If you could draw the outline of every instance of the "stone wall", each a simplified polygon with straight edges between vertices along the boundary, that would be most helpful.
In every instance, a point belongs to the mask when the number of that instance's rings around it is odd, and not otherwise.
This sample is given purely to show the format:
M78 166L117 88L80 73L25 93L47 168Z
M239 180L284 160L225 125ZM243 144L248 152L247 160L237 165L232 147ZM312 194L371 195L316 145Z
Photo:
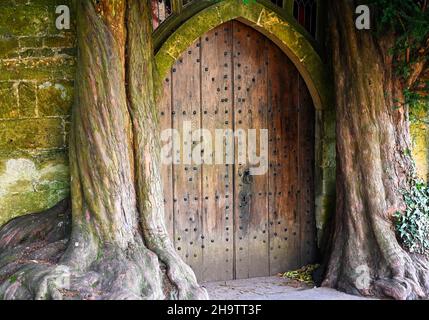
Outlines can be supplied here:
M1 0L0 5L0 225L15 216L44 209L53 205L69 193L69 180L67 150L67 131L70 120L70 113L73 97L73 85L75 58L75 40L73 31L58 31L55 26L55 7L60 4L70 5L70 0Z
M412 143L413 147L412 154L415 161L417 172L420 178L428 182L429 176L429 134L428 125L424 122L417 119L423 119L425 116L423 112L421 112L411 124L410 128L412 139Z

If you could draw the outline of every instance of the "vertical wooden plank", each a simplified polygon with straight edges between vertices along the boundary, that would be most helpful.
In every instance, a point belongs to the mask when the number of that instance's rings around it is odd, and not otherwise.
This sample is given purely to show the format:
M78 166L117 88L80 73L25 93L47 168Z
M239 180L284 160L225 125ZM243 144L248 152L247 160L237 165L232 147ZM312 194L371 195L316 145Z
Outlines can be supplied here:
M288 126L288 121L293 121L295 111L290 107L293 102L291 76L293 80L295 72L295 68L278 47L270 43L268 50L268 117L270 125L269 149L270 153L269 164L269 228L270 250L270 274L273 275L289 270L294 266L293 259L293 253L296 248L291 247L291 243L289 239L290 216L293 215L293 203L288 196L288 188L291 184L294 177L293 172L290 172L288 163L291 159L288 150L291 140L296 138L295 133Z
M228 22L207 33L201 40L202 72L202 127L211 132L213 149L210 157L213 163L204 163L202 168L203 188L203 234L204 238L203 267L203 281L226 280L233 279L233 169L233 163L227 164L225 152L229 152L233 156L234 151L232 142L232 150L227 150L223 141L223 153L216 141L216 130L229 130L230 136L233 140L232 125L233 120L232 71L232 22ZM221 163L216 163L216 158L218 151L223 160Z
M315 210L314 187L314 166L315 152L314 148L315 130L315 112L310 93L302 77L300 75L299 85L300 107L300 139L299 137L300 145L300 171L300 210L301 220L300 224L301 230L301 264L306 265L314 262L316 257L316 250L317 246L315 218L314 214Z
M165 221L169 236L174 241L174 223L173 200L173 166L171 163L170 165L162 163L161 171L161 175L163 183L164 198L165 214ZM160 114L159 118L160 120L160 131L167 130L172 128L172 110L171 106L172 98L172 90L171 71L164 80L163 85L162 97L161 97L159 102L158 102ZM170 140L162 143L165 144L171 143Z
M288 225L287 229L288 255L288 270L296 269L302 266L300 252L301 248L300 237L300 219L299 196L300 191L299 176L299 147L300 143L299 138L299 81L300 75L296 68L292 68L288 75L289 91L292 97L291 103L287 107L287 112L285 126L285 139L287 144L283 152L283 156L289 177L289 182L287 186L287 221Z
M236 278L245 278L269 275L268 240L268 226L267 179L268 175L253 176L249 174L249 164L237 160L235 169L235 252ZM235 129L238 134L242 128L242 134L248 136L248 129L256 129L258 137L261 129L266 129L267 90L266 39L260 33L241 23L233 21L234 81ZM240 157L240 153L248 150L241 150L240 139L236 143L236 156ZM259 147L255 152L259 155Z
M193 148L198 148L198 141L192 142L192 133L201 128L200 113L201 104L200 87L201 82L200 75L201 70L200 55L200 40L198 40L179 58L172 70L173 74L173 109L172 114L174 127L181 132L180 150L180 164L174 165L173 172L175 240L177 250L186 263L192 267L198 279L202 277L203 248L202 233L201 192L201 167L185 160L192 157Z

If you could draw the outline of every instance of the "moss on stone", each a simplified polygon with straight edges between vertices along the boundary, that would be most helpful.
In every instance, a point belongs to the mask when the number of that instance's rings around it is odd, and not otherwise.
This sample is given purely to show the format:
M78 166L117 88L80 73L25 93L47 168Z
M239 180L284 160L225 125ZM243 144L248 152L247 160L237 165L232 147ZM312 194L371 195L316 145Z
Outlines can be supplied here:
M417 175L423 180L428 181L429 169L429 162L428 143L429 141L427 124L417 120L410 124L410 129L412 141L413 148L412 149L412 155L415 162L416 166Z
M45 116L68 115L71 113L71 108L73 101L73 81L56 81L54 82L48 81L38 84L37 98L38 104L38 111L40 116Z
M17 84L14 82L0 82L0 100L1 104L0 111L0 118L16 118L18 115L18 95Z
M45 48L33 48L29 49L21 50L20 55L21 58L32 58L47 57L51 57L55 55L57 53L54 50Z
M47 34L49 30L53 30L51 26L52 22L49 19L48 7L41 3L37 4L21 4L6 6L2 6L0 13L0 34L6 34L15 36L38 35L42 35Z
M73 94L73 81L75 73L75 37L72 20L72 29L68 31L57 30L55 26L55 6L60 5L69 5L73 15L72 0L1 0L0 21L0 199L0 225L16 216L49 208L69 193L68 155L65 146L65 130ZM53 85L47 86L47 81Z
M2 60L0 60L0 81L15 80L37 80L68 79L73 79L75 71L75 58L68 56L54 56L52 57L44 57L37 59Z
M68 149L69 146L69 140L71 128L71 120L70 118L66 118L65 121L65 144Z
M22 48L35 48L42 47L43 45L44 37L35 37L32 36L28 37L20 37L19 40L19 47Z
M12 36L40 36L61 34L65 32L57 29L55 25L56 16L55 9L57 5L68 5L73 13L74 7L72 4L72 0L40 0L34 1L22 0L24 1L16 0L2 0L2 6L0 12L0 34ZM72 30L74 27L74 21L72 18Z
M73 98L73 81L75 73L75 57L76 53L73 15L74 9L72 0L2 0L0 14L0 209L0 225L12 218L27 213L44 210L54 205L69 193L69 185L68 156L65 147L65 131L69 126L69 118L71 102ZM56 15L55 10L56 5L70 5L72 17L72 29L68 31L57 30L55 26Z
M0 206L2 209L0 216L0 225L14 217L18 216L25 213L41 211L50 207L69 194L69 183L68 158L65 152L53 152L27 153L21 151L13 156L9 154L0 154Z
M36 115L35 111L36 105L36 88L35 83L31 82L20 82L18 87L19 101L19 113L20 117L33 117Z
M20 193L9 194L9 196L4 198L0 198L0 206L5 209L0 216L0 226L14 218L24 214L40 212L52 207L67 196L69 194L69 190L47 190L49 191Z
M44 149L53 148L60 148L64 147L64 142L63 123L61 118L39 118L37 119L7 120L0 121L0 150L21 149L36 149L40 148Z
M19 44L17 38L4 36L0 36L0 59L9 59L18 57L18 49L17 51Z
M75 47L76 43L75 42L76 40L73 34L66 34L68 35L60 36L52 36L43 38L43 45L44 47L53 48L71 48Z

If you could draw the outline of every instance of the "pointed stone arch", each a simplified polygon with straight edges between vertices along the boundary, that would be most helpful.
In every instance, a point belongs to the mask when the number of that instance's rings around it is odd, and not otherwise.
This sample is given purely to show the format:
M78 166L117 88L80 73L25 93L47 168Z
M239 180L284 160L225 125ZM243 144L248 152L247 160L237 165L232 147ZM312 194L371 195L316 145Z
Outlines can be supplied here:
M177 28L160 47L156 55L156 63L161 80L165 76L182 53L196 40L212 29L230 20L237 20L259 31L273 42L289 57L301 74L310 92L316 111L316 130L315 145L316 157L315 180L316 222L318 233L319 245L323 238L323 233L329 214L334 210L335 204L335 114L333 108L328 71L317 49L317 44L292 16L288 17L282 16L258 2L252 2L246 5L237 0L225 0L208 7L192 16Z

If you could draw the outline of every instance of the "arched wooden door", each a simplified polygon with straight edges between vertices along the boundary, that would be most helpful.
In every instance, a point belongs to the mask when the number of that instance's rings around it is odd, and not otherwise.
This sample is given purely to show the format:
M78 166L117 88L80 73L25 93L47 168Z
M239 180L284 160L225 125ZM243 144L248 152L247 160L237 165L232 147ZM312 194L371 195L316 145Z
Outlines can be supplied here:
M160 116L164 142L164 153L171 155L172 165L163 165L163 176L167 225L178 252L194 270L200 281L224 280L272 275L302 266L313 261L315 253L314 184L314 109L308 89L295 66L277 46L257 31L237 21L230 21L207 33L185 51L164 80L164 91L160 106ZM266 129L268 133L267 144L268 160L266 173L252 176L249 171L252 165L247 162L240 163L243 143L250 142L251 129L256 129L257 143L254 149L248 144L248 155L261 155L263 144L262 132ZM236 136L231 148L226 139L222 141L223 150L213 147L217 129ZM199 128L207 129L213 135L211 146L204 137L199 140ZM205 163L199 164L186 162L183 158L203 156ZM235 163L215 161L221 152L223 159L233 156ZM174 129L176 133L169 138L168 129ZM186 139L195 133L194 141ZM242 141L240 132L248 138Z

